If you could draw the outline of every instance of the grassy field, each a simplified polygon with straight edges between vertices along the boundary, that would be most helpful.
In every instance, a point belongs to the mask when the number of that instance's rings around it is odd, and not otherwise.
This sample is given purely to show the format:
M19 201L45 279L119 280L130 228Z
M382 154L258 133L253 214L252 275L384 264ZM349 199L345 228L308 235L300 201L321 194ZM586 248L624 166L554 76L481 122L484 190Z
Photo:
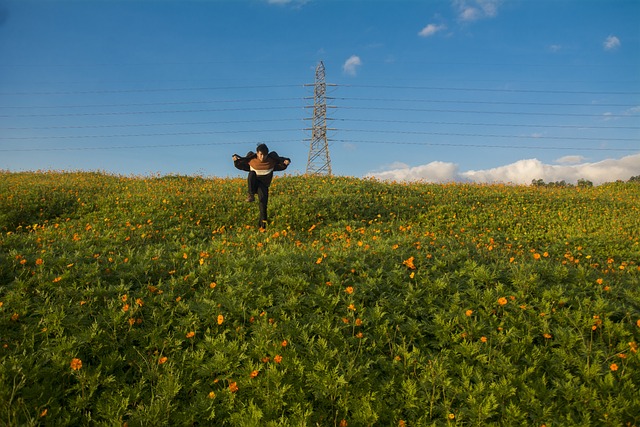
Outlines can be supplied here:
M257 205L245 203L245 180L174 176L124 177L95 173L2 173L0 182L0 425L238 426L489 426L638 426L640 420L640 184L615 183L589 188L548 188L495 185L392 184L360 179L287 176L276 178L271 188L269 229L256 230Z

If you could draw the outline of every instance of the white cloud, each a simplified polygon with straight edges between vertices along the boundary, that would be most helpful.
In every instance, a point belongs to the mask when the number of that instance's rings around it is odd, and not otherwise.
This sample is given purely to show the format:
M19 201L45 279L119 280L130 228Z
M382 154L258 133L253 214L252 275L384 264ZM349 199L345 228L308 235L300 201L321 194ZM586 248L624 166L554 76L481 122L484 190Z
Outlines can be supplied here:
M585 161L585 157L578 155L568 155L570 156L566 156L556 159L555 162L561 164L578 164Z
M562 50L562 46L558 44L554 44L549 46L549 50L552 52L560 52L558 51Z
M266 0L268 4L283 5L291 4L297 7L299 7L307 3L310 0Z
M617 159L608 159L598 162L588 163L580 156L565 156L557 161L564 164L555 165L546 164L537 159L527 159L518 161L514 163L490 169L459 172L457 164L445 162L432 162L428 164L412 167L405 167L379 172L371 173L367 176L384 180L405 181L448 182L457 181L483 183L498 183L529 184L534 180L541 179L546 182L564 181L575 184L580 179L586 179L597 185L618 180L627 180L631 177L639 174L640 168L640 154L636 154Z
M442 24L443 25L429 24L421 30L421 31L417 34L423 37L428 37L432 36L438 32L443 30L446 29L446 25Z
M603 43L603 46L605 50L609 51L614 50L620 47L621 43L619 39L615 36L611 35L607 37Z
M461 21L468 22L476 21L480 19L497 17L498 7L502 0L453 0L452 3L458 12L458 17Z
M357 73L357 68L362 65L362 61L361 60L358 56L354 55L351 56L351 57L346 60L343 66L343 72L350 75L355 76Z

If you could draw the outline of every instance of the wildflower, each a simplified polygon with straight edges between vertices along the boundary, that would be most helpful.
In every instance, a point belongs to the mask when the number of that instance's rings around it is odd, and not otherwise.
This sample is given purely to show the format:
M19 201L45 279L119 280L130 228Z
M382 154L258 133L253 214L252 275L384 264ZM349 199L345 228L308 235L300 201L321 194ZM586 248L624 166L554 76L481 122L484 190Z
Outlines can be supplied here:
M224 316L221 314L220 313L217 317L217 324L220 325L224 322Z
M133 318L129 318L128 321L129 325L132 326L135 324L135 318L131 317Z
M124 294L121 298L122 302L126 302L128 298L127 294Z
M465 314L468 318L469 317L473 314L473 310L469 309L467 310L466 310Z
M46 408L40 413L40 417L45 417L47 415L48 411L48 409Z
M487 341L487 337L485 336L483 336L480 338L481 342L486 343Z
M139 306L143 306L143 300L141 298L137 298L136 300L136 304Z
M638 319L636 323L637 326L640 327L640 319Z
M353 294L354 290L355 289L351 286L348 286L345 290L346 293L349 294Z
M339 425L341 427L347 427L348 425L347 421L344 419L342 419Z
M618 369L618 365L616 363L612 363L610 366L610 370L613 371L617 371Z
M169 359L165 356L163 356L158 359L158 364L163 364L167 362L168 360Z
M62 280L62 277L56 277L53 281L53 283L56 283Z
M217 283L215 282L211 282L209 285L210 288L213 289L217 286Z
M455 414L451 413L449 413L448 416L449 419L451 420L455 419Z
M288 345L288 341L286 339L282 341L281 344L282 347L286 347Z
M36 265L38 266L42 265L44 261L40 258L38 258L35 262Z
M408 266L406 267L412 270L416 269L416 268L413 261L414 261L414 257L412 255L411 257L403 261L403 265Z
M406 423L405 421L401 419L400 421L399 419L398 427L406 427Z
M596 282L598 285L602 285L603 284L603 280L602 278L598 278L596 281Z
M12 322L13 321L17 321L19 317L19 314L18 313L14 313L11 317Z
M270 357L266 356L261 359L261 360L263 363L267 363L270 362Z
M208 395L209 400L210 399L214 399L216 396L215 392L214 391L210 391Z
M251 372L250 377L250 378L254 378L258 376L259 372L258 370L255 370Z
M535 260L540 260L541 256L539 253L535 253L533 256Z
M498 300L499 305L503 306L507 304L508 301L507 300L505 297L500 297Z
M129 304L125 304L122 308L122 310L123 312L127 312L129 309Z
M280 355L276 355L274 358L274 362L277 363L281 363L282 359L282 356Z
M238 391L238 387L236 382L230 382L229 387L229 391L232 393L236 393Z
M354 304L349 304L348 309L354 311L356 311L356 306L355 308Z
M190 338L189 339L194 337L195 336L195 332L193 331L191 331L186 334L186 338Z
M362 320L359 318L358 317L355 321L355 325L357 326L361 326L362 324Z
M543 337L547 339L551 339L552 337L552 335L548 333L544 333L543 336Z
M630 350L634 353L638 352L637 351L637 344L634 342L629 342Z
M350 319L346 318L342 318L343 323L348 324L350 323Z
M364 336L362 332L358 332L360 333L356 334L356 338L363 338L363 336Z
M76 371L81 369L82 367L82 360L78 358L73 358L70 363L70 366L72 370Z

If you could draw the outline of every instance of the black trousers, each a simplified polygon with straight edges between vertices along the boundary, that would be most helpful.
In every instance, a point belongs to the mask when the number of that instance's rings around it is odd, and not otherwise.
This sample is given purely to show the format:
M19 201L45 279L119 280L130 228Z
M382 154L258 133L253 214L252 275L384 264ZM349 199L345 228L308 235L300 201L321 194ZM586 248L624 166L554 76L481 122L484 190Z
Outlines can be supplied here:
M248 190L250 194L257 194L258 196L260 216L258 224L259 228L266 228L266 224L268 219L267 214L267 208L269 192L269 187L271 179L271 175L262 176L258 176L255 171L250 171L248 177Z

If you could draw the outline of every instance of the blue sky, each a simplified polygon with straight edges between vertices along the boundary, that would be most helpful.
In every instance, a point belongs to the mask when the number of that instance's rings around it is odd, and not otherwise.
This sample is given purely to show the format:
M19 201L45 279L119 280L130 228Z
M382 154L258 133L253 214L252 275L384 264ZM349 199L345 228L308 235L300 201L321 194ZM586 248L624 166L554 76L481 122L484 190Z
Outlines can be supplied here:
M596 183L640 175L640 2L636 0L444 0L440 1L376 0L193 0L0 0L0 170L100 170L124 175L189 174L227 177L241 174L232 167L231 154L251 151L259 141L292 160L290 173L305 173L309 149L312 85L317 64L323 61L329 86L329 147L333 174L401 180L504 182L528 183L539 178L547 181L589 179Z

